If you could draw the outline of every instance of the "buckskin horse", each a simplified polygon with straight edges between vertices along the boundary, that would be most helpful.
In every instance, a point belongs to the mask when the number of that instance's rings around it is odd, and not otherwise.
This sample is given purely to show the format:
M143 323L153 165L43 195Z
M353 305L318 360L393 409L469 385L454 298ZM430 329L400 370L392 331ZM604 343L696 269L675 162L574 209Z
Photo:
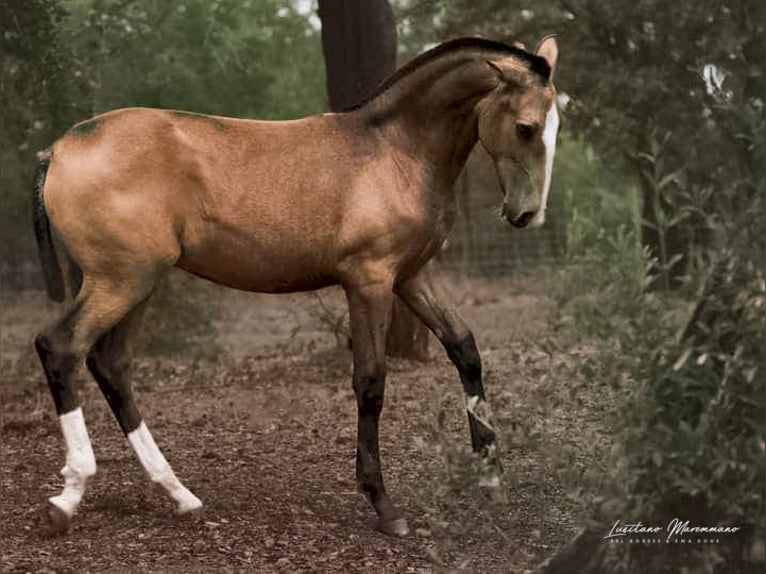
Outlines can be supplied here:
M362 103L343 113L328 113L291 121L260 121L148 108L118 109L77 124L42 154L35 185L35 228L48 294L56 302L72 298L62 318L35 337L35 345L47 378L66 446L63 491L47 500L46 517L56 531L66 531L97 466L72 376L84 359L150 480L162 486L182 514L201 508L202 502L179 481L155 442L136 405L131 387L129 339L160 276L173 266L220 284L242 290L270 293L305 291L341 284L349 306L353 353L353 383L358 409L356 479L378 514L378 528L389 534L406 535L408 525L387 494L381 474L378 433L386 377L385 343L393 296L399 296L439 339L458 371L464 390L473 450L496 469L495 433L483 387L480 358L472 333L456 312L441 302L421 269L439 250L456 218L453 184L478 140L492 158L504 195L501 216L518 228L544 222L559 122L553 76L559 50L553 36L542 38L534 52L484 39L466 38L446 42L410 61L386 80ZM59 257L70 262L66 279ZM499 486L496 471L488 484Z

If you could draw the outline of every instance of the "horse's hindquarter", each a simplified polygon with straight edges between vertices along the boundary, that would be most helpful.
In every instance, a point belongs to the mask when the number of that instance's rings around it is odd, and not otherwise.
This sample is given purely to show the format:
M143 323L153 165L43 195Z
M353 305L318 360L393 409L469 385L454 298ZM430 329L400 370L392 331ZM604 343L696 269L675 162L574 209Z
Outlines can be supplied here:
M178 230L185 214L174 206L169 190L180 185L172 159L180 154L167 128L166 111L144 109L124 109L101 115L76 126L52 145L52 156L44 192L45 206L52 225L74 259L88 276L134 276L143 269L148 276L159 267L171 265L179 256Z

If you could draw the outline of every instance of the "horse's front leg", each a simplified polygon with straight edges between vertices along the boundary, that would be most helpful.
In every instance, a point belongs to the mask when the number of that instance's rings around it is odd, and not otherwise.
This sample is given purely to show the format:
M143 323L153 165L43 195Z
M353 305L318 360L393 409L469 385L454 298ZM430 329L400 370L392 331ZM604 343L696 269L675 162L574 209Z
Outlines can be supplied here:
M383 404L386 373L385 356L385 342L390 319L392 300L392 282L385 280L371 280L366 278L344 286L348 300L352 338L354 364L353 375L353 385L358 405L358 428L356 462L357 487L368 496L378 515L378 528L388 534L403 536L408 533L407 524L386 493L381 471L379 448L379 420Z
M482 367L480 357L473 334L454 308L444 304L440 301L427 274L421 273L397 286L396 292L412 310L429 328L440 341L459 373L465 397L473 450L481 455L486 463L485 472L480 479L480 485L488 487L493 498L504 501L505 495L500 483L501 466L496 451L496 432L482 382Z

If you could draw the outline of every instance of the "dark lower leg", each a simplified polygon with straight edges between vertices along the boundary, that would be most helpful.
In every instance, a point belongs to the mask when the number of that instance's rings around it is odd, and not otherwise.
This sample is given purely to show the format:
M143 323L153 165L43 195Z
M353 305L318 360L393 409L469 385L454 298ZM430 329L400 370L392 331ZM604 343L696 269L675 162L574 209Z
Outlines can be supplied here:
M450 332L442 341L450 359L457 368L466 398L466 406L473 450L486 456L491 446L495 443L496 437L488 404L486 400L482 379L482 368L480 356L472 334L468 332L460 339Z
M385 374L381 369L377 374L366 376L355 376L354 386L358 407L358 426L356 472L359 489L367 495L379 517L379 528L385 532L397 535L407 534L407 526L400 513L388 497L382 477L379 446L379 423L384 397Z
M479 454L485 462L479 481L479 486L487 488L493 500L503 503L507 501L507 496L500 482L501 466L496 447L496 434L489 404L486 400L482 381L480 357L472 334L468 332L462 339L455 337L445 337L443 343L450 358L458 370L465 395L467 414L473 451Z
M353 342L354 362L353 384L358 406L358 424L356 474L360 490L367 494L379 517L378 527L384 532L396 535L405 535L408 531L406 523L387 495L382 476L379 447L379 422L383 404L386 373L385 364L385 342L390 319L392 296L390 284L384 282L368 286L363 290L347 288Z
M384 393L385 375L380 374L369 376L355 376L354 385L358 408L358 425L356 467L356 475L359 489L366 494L380 515L386 510L379 508L381 501L385 501L386 493L382 478L380 463L379 442L379 420L383 402Z
M401 297L438 338L444 347L451 361L457 368L465 395L466 405L473 451L494 459L494 448L496 436L483 386L481 359L473 336L470 330L454 309L444 305L440 302L428 277L424 275L413 278L399 287L398 292Z
M122 430L126 435L137 429L142 421L141 415L137 408L134 398L130 381L131 373L131 358L129 352L123 348L116 348L113 342L113 334L106 334L97 344L86 360L88 368L106 399Z
M79 402L76 389L73 383L73 376L77 368L80 358L70 351L65 344L54 347L55 342L49 335L41 334L35 338L35 347L44 370L56 411L59 416L72 411L79 407Z

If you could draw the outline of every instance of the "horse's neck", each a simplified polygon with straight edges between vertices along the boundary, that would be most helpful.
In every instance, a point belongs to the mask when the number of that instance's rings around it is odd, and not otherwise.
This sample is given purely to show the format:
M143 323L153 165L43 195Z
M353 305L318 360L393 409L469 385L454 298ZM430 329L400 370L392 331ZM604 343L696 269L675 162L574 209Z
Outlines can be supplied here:
M414 71L360 110L371 124L380 123L381 129L391 129L414 156L423 158L436 185L442 189L451 189L478 137L478 119L475 107L478 102L494 85L494 75L485 62L486 55L464 54L433 61Z

